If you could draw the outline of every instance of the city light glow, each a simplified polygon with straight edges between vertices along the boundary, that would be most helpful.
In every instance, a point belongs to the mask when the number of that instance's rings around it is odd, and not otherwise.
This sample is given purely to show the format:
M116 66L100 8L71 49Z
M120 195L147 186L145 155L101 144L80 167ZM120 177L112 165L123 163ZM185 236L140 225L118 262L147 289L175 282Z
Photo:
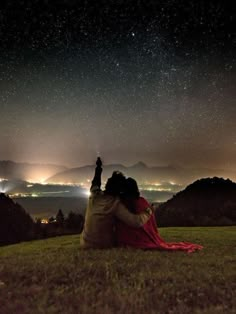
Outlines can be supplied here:
M88 196L88 198L91 194L90 190L84 190L84 195Z

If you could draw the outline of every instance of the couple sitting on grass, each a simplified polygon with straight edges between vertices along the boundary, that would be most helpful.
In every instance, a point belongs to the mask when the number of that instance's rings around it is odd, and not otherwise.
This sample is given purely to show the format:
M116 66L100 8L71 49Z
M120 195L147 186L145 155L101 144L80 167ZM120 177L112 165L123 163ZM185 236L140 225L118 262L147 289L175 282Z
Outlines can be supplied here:
M105 191L101 191L101 184L102 162L98 156L96 164L95 174L92 182L91 191L86 212L84 229L82 233L80 246L85 249L90 248L99 249L117 247L130 247L144 249L154 249L175 251L180 250L188 252L193 252L202 249L201 245L194 244L186 242L170 243L165 242L160 236L158 232L153 209L145 199L140 196L137 184L135 180L131 178L126 178L121 172L114 172L105 185Z

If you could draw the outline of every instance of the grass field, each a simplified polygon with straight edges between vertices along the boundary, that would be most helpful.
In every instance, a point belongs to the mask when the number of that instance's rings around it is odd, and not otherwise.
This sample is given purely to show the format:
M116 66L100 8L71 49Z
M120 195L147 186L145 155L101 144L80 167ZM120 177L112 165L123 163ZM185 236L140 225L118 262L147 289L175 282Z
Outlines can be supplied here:
M160 229L161 236L170 241L191 241L204 245L204 250L196 253L145 251L128 249L94 250L83 251L79 249L79 236L66 236L8 246L0 248L0 314L27 313L97 313L101 314L116 313L162 313L235 313L236 309L236 252L235 248L236 232L236 227L196 228L164 228Z

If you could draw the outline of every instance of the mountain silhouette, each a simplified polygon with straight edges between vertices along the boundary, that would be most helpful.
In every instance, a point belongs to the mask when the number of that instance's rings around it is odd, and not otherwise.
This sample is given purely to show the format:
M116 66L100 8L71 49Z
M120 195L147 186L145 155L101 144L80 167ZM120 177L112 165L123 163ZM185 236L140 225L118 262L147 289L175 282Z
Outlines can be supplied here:
M226 180L222 178L215 177L211 178L204 178L196 181L185 188L159 207L156 212L156 217L157 221L160 226L185 226L192 225L190 226L209 225L232 225L236 224L236 183L235 183L228 179Z
M182 168L184 167L170 165L166 166L159 166L149 167L144 162L139 162L131 166L125 166L121 164L117 164L103 165L103 172L102 177L105 182L107 178L111 176L112 172L118 170L124 173L128 177L132 177L136 179L139 184L146 182L150 183L161 182L176 182L177 184L181 184L185 186L191 182L203 177L210 176L216 176L231 177L236 179L236 173L220 169L208 169L200 168L202 169ZM92 179L94 174L94 165L89 165L87 166L74 168L63 171L52 176L47 179L46 182L51 183L69 183L78 184Z
M161 182L173 182L185 186L198 179L204 177L215 177L213 176L228 178L232 180L236 180L236 173L230 170L201 168L186 168L178 165L156 166L149 166L141 161L131 166L125 166L121 164L107 164L103 165L103 173L102 178L105 182L109 176L110 177L113 171L118 170L122 172L127 176L135 178L139 184ZM82 182L90 182L94 174L94 165L90 165L79 167L69 168L60 165L42 164L20 163L9 161L0 161L0 179L14 180L18 179L19 180L34 182L41 182L57 184L66 183L79 184Z
M135 164L132 166L130 167L133 168L143 169L147 168L147 166L144 162L140 161L139 162Z
M4 161L0 161L0 178L4 178L9 180L13 180L18 179L16 180L34 181L36 182L39 178L46 179L51 176L52 176L57 173L63 171L67 169L66 167L60 165L42 164L20 163L8 160L2 160Z

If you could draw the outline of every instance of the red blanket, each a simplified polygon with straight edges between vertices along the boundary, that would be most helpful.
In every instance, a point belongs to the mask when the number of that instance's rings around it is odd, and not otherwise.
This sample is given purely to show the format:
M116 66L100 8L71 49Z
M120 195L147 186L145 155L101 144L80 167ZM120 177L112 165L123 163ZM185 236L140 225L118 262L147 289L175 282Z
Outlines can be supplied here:
M203 247L200 245L187 242L165 242L159 235L155 218L153 214L149 220L143 227L137 228L131 227L125 224L120 221L117 224L117 228L116 232L118 246L139 248L142 249L156 249L174 251L179 250L186 251L189 253L202 249ZM148 202L143 198L141 197L135 201L135 205L136 213L140 213L141 212L150 206Z

